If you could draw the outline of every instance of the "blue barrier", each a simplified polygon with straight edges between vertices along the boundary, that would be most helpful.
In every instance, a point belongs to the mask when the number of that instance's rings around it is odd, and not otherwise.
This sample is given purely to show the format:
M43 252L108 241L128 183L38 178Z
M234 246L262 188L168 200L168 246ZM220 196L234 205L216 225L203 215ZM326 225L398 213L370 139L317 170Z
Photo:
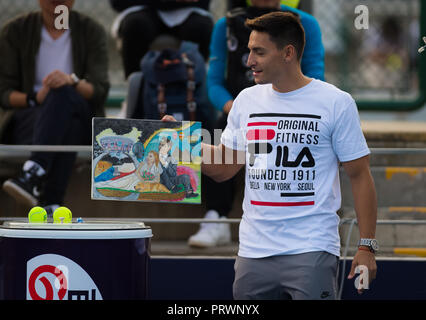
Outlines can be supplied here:
M150 300L232 300L232 284L234 277L234 265L235 259L231 258L183 258L153 257L151 261ZM416 258L403 259L387 258L377 258L378 271L377 277L362 295L358 295L357 291L354 286L354 280L345 279L342 296L342 300L426 300L426 259ZM346 262L345 278L348 275L352 262L349 258ZM342 259L339 266L342 267Z

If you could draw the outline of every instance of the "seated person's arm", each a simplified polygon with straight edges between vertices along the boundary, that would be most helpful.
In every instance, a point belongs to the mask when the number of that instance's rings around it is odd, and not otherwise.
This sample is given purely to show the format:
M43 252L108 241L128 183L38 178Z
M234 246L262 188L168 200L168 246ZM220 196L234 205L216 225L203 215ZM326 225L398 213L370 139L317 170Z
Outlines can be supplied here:
M93 96L94 92L94 86L90 83L85 80L85 79L83 79L77 84L76 88L77 92L78 92L87 100L88 100Z
M227 53L226 26L226 18L221 18L215 25L212 34L210 46L210 52L209 69L207 75L207 82L209 99L215 108L220 111L224 111L225 113L229 113L233 98L229 91L225 88L225 80Z
M19 41L18 37L19 33L17 28L12 24L8 24L1 29L0 34L0 105L7 108L14 107L27 107L27 94L17 90L21 87L20 70L21 66L18 42Z
M19 91L13 90L15 91L10 92L8 99L8 104L10 107L19 108L23 108L27 107L27 94Z
M306 40L306 44L301 63L302 71L306 76L325 81L324 80L324 72L325 67L324 62L324 55L325 57L324 47L322 41L321 29L317 21L313 16L307 14L302 17L303 28L305 28Z
M87 43L87 59L85 63L86 67L86 74L82 75L84 80L80 81L76 88L79 93L85 98L89 100L102 101L106 99L109 90L108 69L108 57L107 38L106 33L102 26L98 24L90 23L86 31L88 32Z

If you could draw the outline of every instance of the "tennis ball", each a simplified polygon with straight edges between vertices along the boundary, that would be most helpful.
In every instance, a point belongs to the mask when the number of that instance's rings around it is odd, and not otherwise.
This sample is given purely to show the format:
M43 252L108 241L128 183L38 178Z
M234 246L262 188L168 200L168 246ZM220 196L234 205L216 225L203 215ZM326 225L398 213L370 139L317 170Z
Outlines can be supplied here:
M56 209L53 214L53 222L56 223L71 223L72 221L72 214L70 210L66 207L60 207Z
M31 209L28 214L29 223L46 223L47 221L47 213L45 209L41 207L37 206Z

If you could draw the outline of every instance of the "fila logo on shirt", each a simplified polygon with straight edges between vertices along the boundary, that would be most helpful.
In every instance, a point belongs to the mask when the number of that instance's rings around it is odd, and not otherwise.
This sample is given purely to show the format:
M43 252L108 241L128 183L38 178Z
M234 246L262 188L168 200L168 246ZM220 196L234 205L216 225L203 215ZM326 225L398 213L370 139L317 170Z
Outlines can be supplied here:
M321 119L321 117L316 115L296 114L251 114L249 118L286 118L286 120L270 121L252 121L248 123L248 130L246 136L248 142L248 153L250 154L249 165L253 166L257 155L272 153L273 149L271 142L286 144L302 144L311 145L309 144L317 145L319 141L318 128L318 122L312 119ZM301 166L304 168L311 168L315 166L315 161L309 147L302 148L295 160L289 160L289 147L286 145L277 145L276 152L275 167L293 168Z

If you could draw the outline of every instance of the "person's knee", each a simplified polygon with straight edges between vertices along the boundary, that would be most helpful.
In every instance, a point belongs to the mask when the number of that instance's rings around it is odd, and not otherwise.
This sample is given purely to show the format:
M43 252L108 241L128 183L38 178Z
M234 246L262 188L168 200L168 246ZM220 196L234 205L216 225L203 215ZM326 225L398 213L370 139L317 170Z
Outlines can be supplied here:
M146 16L138 12L134 13L130 13L122 22L120 28L120 33L123 38L133 37L131 36L137 35L143 38L148 37L151 33L146 31L150 29L153 21Z
M43 100L43 104L47 104L51 102L55 103L56 102L65 98L68 97L76 92L74 87L73 87L69 85L68 85L63 86L58 88L50 89L44 101Z
M208 36L207 38L210 42L210 35L212 31L213 27L213 22L211 18L207 16L204 16L196 14L192 14L188 19L183 26L184 29L186 33L194 35L198 35L200 38L204 39L204 37Z

